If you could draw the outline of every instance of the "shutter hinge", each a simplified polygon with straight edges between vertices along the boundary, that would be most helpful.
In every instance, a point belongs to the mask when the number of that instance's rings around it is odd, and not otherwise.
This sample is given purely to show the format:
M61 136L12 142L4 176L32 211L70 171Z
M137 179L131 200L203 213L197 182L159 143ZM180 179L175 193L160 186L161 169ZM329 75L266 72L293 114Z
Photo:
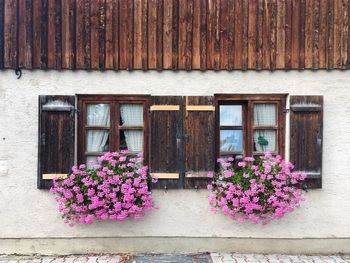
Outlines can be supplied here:
M287 108L284 108L283 111L283 113L290 113L291 110Z

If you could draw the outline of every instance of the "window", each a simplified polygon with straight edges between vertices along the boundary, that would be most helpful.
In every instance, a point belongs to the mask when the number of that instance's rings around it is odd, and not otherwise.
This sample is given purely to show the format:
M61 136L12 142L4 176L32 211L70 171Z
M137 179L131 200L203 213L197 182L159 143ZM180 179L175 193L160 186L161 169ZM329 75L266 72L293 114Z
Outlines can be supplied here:
M78 158L78 163L86 163L90 165L96 162L97 157L108 151L129 150L131 155L135 155L141 152L145 153L145 160L147 160L147 149L148 123L147 119L148 103L148 96L79 96L78 99L80 113L79 117Z
M267 151L274 153L284 155L284 131L285 119L283 111L285 104L285 95L260 96L246 95L242 96L226 95L216 95L216 102L218 110L217 117L217 157L227 157L232 156L239 160L245 156L258 156Z

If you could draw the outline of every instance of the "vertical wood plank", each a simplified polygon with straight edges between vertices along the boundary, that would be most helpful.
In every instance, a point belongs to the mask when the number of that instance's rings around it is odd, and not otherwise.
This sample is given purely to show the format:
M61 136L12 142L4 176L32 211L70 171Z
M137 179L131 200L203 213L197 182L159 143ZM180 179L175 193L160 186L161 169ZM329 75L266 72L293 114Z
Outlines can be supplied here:
M249 14L248 5L248 0L243 0L243 7L242 5L243 11L243 22L242 27L243 25L242 32L242 70L246 70L247 69L248 61L248 18Z
M291 36L291 68L296 70L299 66L299 46L300 39L299 41L300 34L299 36L300 30L300 2L298 1L292 1L292 15Z
M347 63L346 68L350 68L350 3L348 0L348 19L347 23L348 29L348 35L347 42L348 40L347 47Z
M214 0L214 15L213 19L214 27L214 64L213 66L215 70L219 70L220 68L220 4L221 0Z
M164 6L163 4L163 0L158 0L157 3L157 11L156 34L156 64L157 70L161 70L163 67L163 10Z
M32 69L32 48L33 26L33 17L32 0L24 0L19 2L19 33L18 37L19 37L18 41L19 45L18 52L18 67L23 68ZM0 25L1 23L1 14L0 16ZM0 8L0 14L1 12L1 6Z
M4 23L4 13L5 5L4 0L0 0L0 69L3 69L4 67Z
M342 22L342 0L338 0L334 1L334 21L333 19L334 27L334 39L333 62L334 68L338 68L337 69L341 68L341 42L342 26L341 28Z
M190 70L192 66L192 39L193 19L193 0L187 0L186 17L186 47L185 58L186 56L185 62L185 66L186 70Z
M94 69L98 69L99 67L99 43L100 45L99 38L99 0L93 0L95 1L91 1L90 7L90 11L91 31L91 35L90 39L91 43L90 42L91 50L91 68Z
M263 25L264 7L264 3L263 0L258 0L257 5L257 26L256 49L256 69L260 70L261 69L263 68Z
M113 67L115 70L119 69L119 33L120 35L119 28L120 19L119 16L119 0L113 0L113 44Z
M243 0L236 0L235 2L234 0L235 6L235 28L234 41L235 45L234 54L234 68L239 70L242 66L242 59L243 39Z
M136 69L142 69L142 0L134 0L134 42L133 53L134 51L133 60L134 58L133 64L133 68Z
M18 64L18 41L17 36L18 38L18 14L17 10L18 6L18 0L5 0L5 4L4 35L4 66L7 68L17 68Z
M48 3L48 51L47 58L48 68L59 69L61 66L61 1L57 0L49 0Z
M272 69L272 70L276 69L276 47L277 37L276 39L277 33L277 0L272 0L269 2L270 8L270 15L271 13L270 20L270 69Z
M305 68L309 68L308 69L312 68L313 56L313 6L313 0L306 0L306 18L305 23L306 21L305 28Z
M148 68L151 69L156 69L156 55L157 49L156 51L157 45L157 36L156 32L157 28L157 0L148 0Z
M77 0L76 3L76 54L76 68L78 69L82 69L85 67L84 52L84 4L84 0Z
M119 65L120 69L128 69L128 70L132 69L132 60L133 62L132 56L133 52L132 48L133 42L133 23L132 19L133 13L133 4L132 0L128 0L126 1L119 1L119 13L120 17L119 30L119 52L120 58Z
M172 15L173 5L173 1L171 0L164 0L164 10L163 21L164 25L163 32L163 65L164 69L171 69L172 65L172 20L173 16Z
M18 24L19 22L18 29L18 67L22 68L23 66L24 68L25 60L25 56L26 36L26 27L27 29L26 20L26 1L19 1L18 12Z
M268 4L269 0L264 0L263 3L263 14L262 33L262 68L265 69L269 69L270 67L270 18L271 16Z
M249 1L249 10L248 31L248 69L255 69L256 67L256 60L257 40L257 0L251 0L253 1Z
M347 64L347 53L348 45L349 17L348 8L349 10L349 1L347 0L342 0L342 23L341 42L341 68L345 69Z
M230 70L230 71L234 69L234 54L235 44L234 40L235 24L235 14L234 16L235 9L234 0L228 0L228 14L229 18L228 37L228 70ZM248 2L252 2L254 1L250 1Z
M207 69L207 29L206 31L207 25L207 1L200 1L201 4L200 9L201 22L200 23L200 69L203 70Z
M285 5L286 3L285 10L286 10L285 15L285 69L290 69L291 67L291 44L292 32L291 28L292 20L292 5L291 1L293 0L285 0Z
M300 21L299 23L300 27L299 38L299 67L300 69L304 69L305 67L305 31L306 11L306 0L301 0L300 3L300 10L299 8L300 16Z
M277 25L276 54L276 68L281 69L285 68L285 0L281 0L277 1Z
M220 4L220 69L228 69L228 25L229 27L228 1L227 1L222 0Z
M327 66L327 21L328 5L328 1L326 0L320 0L320 5L319 32L319 68L323 69L328 67Z
M40 67L41 69L45 69L47 68L48 58L48 0L42 0L41 5L42 3L41 12L41 62Z
M62 0L61 4L62 6L62 68L69 69L75 69L75 0Z
M187 1L189 0L179 0L179 43L178 47L179 53L179 61L178 63L179 69L185 69L186 67L186 35L187 37L186 31L187 23L186 25L187 7Z
M200 69L200 40L201 30L200 26L201 22L201 1L199 0L193 0L193 32L192 37L193 35L192 42L192 66L191 64L192 69Z
M313 23L312 28L313 26L313 33L312 38L313 44L313 63L312 68L314 69L318 69L319 67L319 44L320 40L319 39L320 23L319 18L320 20L320 1L318 0L313 0L313 20L312 18Z
M33 68L40 68L41 60L41 0L33 0Z
M105 68L108 69L113 69L114 62L113 59L113 8L113 0L106 0L106 15L105 34Z
M178 49L179 33L179 0L173 0L173 8L172 31L172 69L178 69L178 65L179 53Z
M207 69L213 69L214 67L214 15L215 10L214 1L212 0L208 0L207 5L207 51L206 55L207 59Z
M100 71L105 69L105 50L106 26L106 0L99 0L99 12L98 16L99 20L99 28L98 32L99 36L99 51L98 61Z

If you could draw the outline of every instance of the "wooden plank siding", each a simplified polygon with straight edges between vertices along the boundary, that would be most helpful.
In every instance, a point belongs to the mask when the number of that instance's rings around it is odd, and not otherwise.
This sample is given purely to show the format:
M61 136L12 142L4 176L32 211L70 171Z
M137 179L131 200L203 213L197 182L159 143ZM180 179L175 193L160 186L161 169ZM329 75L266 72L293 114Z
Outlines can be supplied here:
M103 70L257 70L344 69L350 68L350 0L96 0L0 0L0 69L70 69Z

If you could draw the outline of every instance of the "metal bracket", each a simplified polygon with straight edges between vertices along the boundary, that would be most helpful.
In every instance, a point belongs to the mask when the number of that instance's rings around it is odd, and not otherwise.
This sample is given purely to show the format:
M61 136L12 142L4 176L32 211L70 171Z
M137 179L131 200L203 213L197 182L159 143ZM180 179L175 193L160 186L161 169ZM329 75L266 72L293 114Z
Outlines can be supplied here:
M291 110L290 109L284 108L283 111L283 113L290 113Z
M22 70L20 68L16 68L18 69L15 69L15 73L17 77L17 79L20 79L22 75Z

